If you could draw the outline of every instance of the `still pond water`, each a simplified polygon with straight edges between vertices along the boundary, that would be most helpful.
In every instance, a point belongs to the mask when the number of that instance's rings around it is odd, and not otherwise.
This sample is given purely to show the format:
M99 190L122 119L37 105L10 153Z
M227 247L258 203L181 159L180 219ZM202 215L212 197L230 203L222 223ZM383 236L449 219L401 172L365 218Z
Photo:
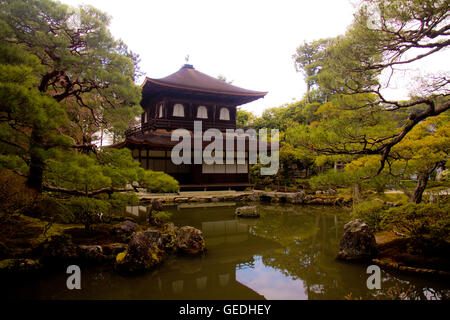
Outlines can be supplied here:
M335 260L347 213L343 209L317 206L313 207L285 205L259 205L261 219L235 219L234 214L235 206L231 204L223 207L191 208L169 208L175 225L191 225L202 230L206 238L207 252L203 257L171 257L154 270L139 276L124 277L105 267L82 268L82 290L67 290L66 285L67 274L63 270L31 279L22 278L3 284L2 296L7 292L7 299L343 299L347 297L369 299L449 299L450 285L442 281L382 272L381 290L368 290L366 284L367 276L366 271L367 265L342 263Z

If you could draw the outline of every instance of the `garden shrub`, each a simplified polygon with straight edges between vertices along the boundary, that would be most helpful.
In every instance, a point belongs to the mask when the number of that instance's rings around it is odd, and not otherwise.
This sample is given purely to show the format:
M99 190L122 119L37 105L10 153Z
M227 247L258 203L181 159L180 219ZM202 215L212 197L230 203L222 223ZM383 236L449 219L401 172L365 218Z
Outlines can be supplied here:
M44 197L41 201L34 206L32 210L25 212L25 214L47 221L51 221L57 223L65 223L67 224L72 223L76 223L76 217L70 209L63 200L57 198L49 197Z
M132 192L126 193L122 193L116 192L111 195L111 197L108 201L111 205L112 209L115 210L121 211L125 210L125 207L129 205L138 205L139 203L139 199L136 193Z
M153 223L158 226L160 226L169 221L171 216L171 213L163 211L159 211L159 212L152 213L152 215Z
M427 248L433 248L445 246L450 242L450 204L446 203L422 203L418 204L412 203L408 203L398 207L392 208L387 211L383 219L382 224L386 227L392 227L401 232L407 233L415 242L418 247Z
M102 220L110 215L110 210L111 206L108 202L103 200L85 197L74 197L68 199L64 201L64 205L74 214L76 222L80 223L84 225L87 231L90 231L93 224L102 222Z
M309 179L309 185L314 189L326 189L331 188L335 189L341 187L351 185L351 182L348 175L345 172L332 170L328 170L327 172L314 176Z
M383 202L379 200L371 200L373 201L368 201L357 204L353 206L352 218L356 219L360 219L368 224L374 231L378 231L382 229L381 223L383 219L385 212L385 206Z
M36 204L39 199L39 194L25 185L26 179L23 177L19 176L11 171L0 167L0 220L12 214L19 213L32 207Z
M171 176L163 172L147 170L143 172L140 183L141 186L147 189L147 191L157 193L173 193L178 192L179 188L178 182Z
M444 170L440 173L440 181L438 181L442 183L449 182L450 182L450 170L448 169Z

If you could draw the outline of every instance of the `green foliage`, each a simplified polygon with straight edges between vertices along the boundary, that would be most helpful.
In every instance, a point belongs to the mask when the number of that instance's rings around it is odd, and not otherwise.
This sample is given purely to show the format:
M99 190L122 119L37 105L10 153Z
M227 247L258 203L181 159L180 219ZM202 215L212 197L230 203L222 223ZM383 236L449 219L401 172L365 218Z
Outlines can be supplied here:
M38 73L43 71L36 57L30 54L21 46L7 45L0 37L0 115L5 119L0 122L0 166L18 171L23 174L28 174L28 161L33 154L45 159L51 155L52 148L59 146L70 146L71 141L55 132L56 128L67 125L67 119L63 108L52 98L38 90L39 81ZM32 129L41 136L40 145L33 144L35 139L30 133Z
M25 179L6 169L0 168L0 221L5 218L13 214L19 213L34 206L39 200L39 195L25 185Z
M334 188L343 187L351 184L348 175L345 174L345 172L339 172L334 170L330 170L325 173L312 177L309 181L310 186L314 189Z
M236 127L239 128L245 129L246 128L251 128L254 124L254 123L257 118L252 112L243 110L242 109L238 109L236 115Z
M123 216L126 205L139 205L139 199L135 193L120 193L116 192L109 197L105 195L100 195L95 198L82 197L66 198L60 198L48 196L43 197L40 201L36 202L22 211L24 214L54 223L73 224L80 223L86 225L88 229L91 224L102 222L108 222L112 216ZM99 213L102 213L101 218Z
M55 154L55 157L47 162L48 169L45 174L45 182L50 185L56 185L68 189L83 192L87 195L91 192L104 188L117 189L125 188L126 185L138 180L139 175L142 170L139 165L139 163L132 158L131 153L128 149L112 149L106 148L97 151L97 154L83 154L64 151Z
M108 131L116 136L122 133L127 126L134 123L134 119L142 111L139 105L140 88L133 83L139 72L137 68L138 57L127 49L124 43L113 38L108 30L110 17L90 6L80 6L77 10L61 3L49 0L8 0L0 2L0 115L2 120L0 124L0 166L12 169L28 176L28 184L41 193L47 161L56 161L55 152L67 151L64 157L70 158L75 157L73 146L82 150L94 149L92 143L98 130ZM90 168L94 168L89 159L77 157L79 166L84 160Z
M408 203L398 207L391 208L387 211L382 222L384 227L393 227L401 232L405 232L415 240L418 247L429 248L448 244L450 240L450 203L442 203L437 204L429 203L428 204L422 203L418 204L412 203Z
M308 122L312 120L311 109L317 108L319 106L316 104L308 104L303 100L301 101L283 105L279 107L270 108L265 110L260 118L255 119L253 127L258 128L274 128L279 130L284 131L292 125L300 123Z
M442 165L447 162L450 148L450 117L447 112L436 117L427 119L414 127L414 129L404 138L402 142L397 145L391 150L396 159L395 163L398 167L397 172L404 176L415 174L420 178L426 177L426 180L432 174L438 165Z
M38 218L44 221L47 221L53 223L58 223L69 224L78 222L78 218L75 212L72 211L70 207L66 205L65 201L57 198L51 197L45 197L33 207L28 210L24 211L24 214Z
M386 207L382 201L378 200L371 200L373 201L368 201L357 204L353 206L352 214L352 218L356 219L360 219L365 222L375 231L380 231L382 227L382 221L384 216L386 212L385 211Z
M116 192L112 194L110 200L109 198L109 202L111 205L112 209L114 209L117 211L123 212L125 209L125 207L131 205L131 206L135 206L139 204L139 199L136 193L122 193Z
M321 40L316 40L309 43L305 42L297 48L296 53L293 57L295 62L296 71L303 73L307 87L307 91L306 95L307 101L317 101L317 99L311 99L310 93L312 88L317 88L317 84L318 76L321 70L322 61L326 58L325 51L331 39L319 39Z
M64 205L72 212L75 217L75 222L85 225L85 229L89 231L92 225L100 222L109 215L111 206L107 201L92 198L84 197L74 197L68 199L64 201Z
M171 213L163 211L158 211L160 212L152 213L153 222L157 225L161 225L169 221L172 215Z
M344 35L333 39L319 40L302 44L294 56L297 70L304 74L308 89L306 100L320 103L314 114L314 121L300 123L288 129L289 143L296 147L302 146L320 155L316 159L316 166L335 160L341 160L347 163L346 170L349 181L355 182L364 177L379 176L357 184L369 186L382 193L387 183L395 183L403 176L417 174L419 178L416 190L411 197L412 201L420 202L429 177L437 165L448 160L448 122L445 118L445 112L448 108L448 88L440 75L430 75L412 95L410 101L389 101L379 92L383 85L380 76L383 72L395 73L397 64L406 65L448 47L445 22L448 17L448 4L444 1L409 1L363 0L359 5L352 24ZM318 92L317 99L311 100L310 87ZM343 177L329 174L330 179L342 181ZM324 179L318 178L317 183L324 184Z
M445 182L450 182L450 171L449 169L445 169L447 170L442 171L440 175L440 181Z
M179 188L179 184L174 178L169 175L162 172L146 170L141 172L140 178L140 182L141 186L146 188L149 192L164 193L171 193L178 192Z
M155 172L142 169L138 161L134 160L129 149L102 148L95 153L85 154L61 152L48 162L48 170L46 171L45 180L49 185L57 185L69 190L75 190L90 195L99 190L104 190L110 193L116 190L124 190L128 186L136 183L152 192L177 192L179 188L177 181L169 175L162 172Z

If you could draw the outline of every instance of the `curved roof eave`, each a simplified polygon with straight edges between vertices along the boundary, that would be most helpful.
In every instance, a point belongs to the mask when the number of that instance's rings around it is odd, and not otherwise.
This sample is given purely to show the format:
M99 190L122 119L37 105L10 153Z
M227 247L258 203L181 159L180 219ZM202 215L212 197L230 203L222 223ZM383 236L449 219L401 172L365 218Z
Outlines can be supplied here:
M164 82L157 79L154 79L146 77L146 78L142 84L141 83L141 88L142 88L149 82L153 83L157 85L173 88L195 91L209 93L228 95L235 96L246 96L263 97L269 92L235 92L216 90L211 89L199 88L188 86Z

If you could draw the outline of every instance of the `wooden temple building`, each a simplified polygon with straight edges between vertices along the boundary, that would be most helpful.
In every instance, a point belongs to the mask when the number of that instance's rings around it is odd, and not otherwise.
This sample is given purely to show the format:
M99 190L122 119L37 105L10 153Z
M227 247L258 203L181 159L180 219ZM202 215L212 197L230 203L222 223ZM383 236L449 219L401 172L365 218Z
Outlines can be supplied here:
M201 121L203 131L212 128L220 130L225 137L227 129L236 129L236 112L238 106L264 97L268 93L248 90L227 83L198 71L191 64L185 64L180 70L166 77L158 79L146 78L142 86L142 96L141 105L144 111L141 117L141 124L126 131L126 137L125 141L115 146L131 148L133 157L138 160L143 168L155 171L162 171L173 176L180 184L180 189L184 190L228 189L242 189L249 186L248 153L249 144L246 140L246 159L245 164L224 164L193 164L183 164L175 165L171 160L171 150L179 141L171 141L171 134L173 130L181 128L191 131L194 129L194 121ZM203 142L203 148L211 142Z

